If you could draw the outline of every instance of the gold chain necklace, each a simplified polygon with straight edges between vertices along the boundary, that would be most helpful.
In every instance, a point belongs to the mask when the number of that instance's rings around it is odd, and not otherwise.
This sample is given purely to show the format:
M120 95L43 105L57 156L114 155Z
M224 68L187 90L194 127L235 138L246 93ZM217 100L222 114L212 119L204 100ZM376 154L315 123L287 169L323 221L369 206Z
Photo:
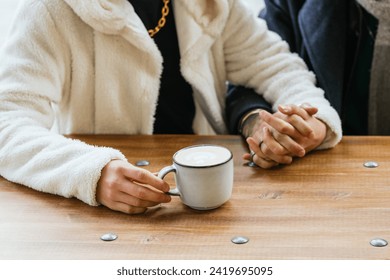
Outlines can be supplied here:
M161 28L165 26L166 22L166 17L169 13L169 9L168 5L170 1L171 0L163 0L164 5L161 12L162 15L158 22L157 26L153 29L149 29L148 32L150 36L151 37L152 37L157 33L159 32Z

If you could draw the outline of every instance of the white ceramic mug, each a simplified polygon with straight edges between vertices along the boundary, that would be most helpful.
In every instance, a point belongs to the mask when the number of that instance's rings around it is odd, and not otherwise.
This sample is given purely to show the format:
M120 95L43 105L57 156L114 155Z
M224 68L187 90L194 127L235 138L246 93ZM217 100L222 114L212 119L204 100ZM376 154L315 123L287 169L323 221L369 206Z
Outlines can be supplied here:
M199 210L208 210L217 208L226 202L230 199L233 187L233 177L234 173L233 166L233 156L230 150L224 147L216 145L198 145L184 148L176 152L173 157L173 165L162 168L157 177L164 178L169 172L175 172L176 188L171 190L168 194L175 195L179 195L184 204L192 208Z

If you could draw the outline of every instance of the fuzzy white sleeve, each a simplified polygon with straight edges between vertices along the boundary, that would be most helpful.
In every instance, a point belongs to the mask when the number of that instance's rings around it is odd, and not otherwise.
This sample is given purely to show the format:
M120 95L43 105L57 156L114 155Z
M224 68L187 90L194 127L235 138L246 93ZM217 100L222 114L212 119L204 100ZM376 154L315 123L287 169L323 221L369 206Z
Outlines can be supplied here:
M122 153L111 148L91 146L83 142L66 138L50 131L54 121L54 116L52 104L60 102L63 85L69 77L69 64L70 55L47 10L40 1L29 1L19 11L9 37L0 56L0 175L11 181L16 182L40 191L56 194L66 197L75 197L91 205L97 205L96 196L96 185L103 167L110 161L114 159L126 160Z
M232 6L231 13L224 32L226 63L228 78L233 84L240 84L254 89L272 104L274 110L281 104L294 104L299 105L306 102L320 109L315 116L325 122L329 129L325 140L319 149L334 147L341 139L342 135L341 122L337 113L324 96L323 90L315 86L315 75L309 71L303 60L296 54L292 54L289 50L288 44L282 40L277 34L268 30L265 21L257 17L240 1L230 1Z

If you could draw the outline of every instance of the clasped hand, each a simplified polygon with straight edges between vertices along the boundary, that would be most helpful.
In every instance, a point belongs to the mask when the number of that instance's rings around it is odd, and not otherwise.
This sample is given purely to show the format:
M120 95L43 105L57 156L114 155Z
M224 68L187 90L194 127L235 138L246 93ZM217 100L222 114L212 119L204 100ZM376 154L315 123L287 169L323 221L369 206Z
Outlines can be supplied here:
M295 105L279 106L277 112L271 114L265 111L261 111L252 129L252 135L246 139L252 154L247 153L242 157L246 160L252 160L254 163L263 168L270 168L282 164L290 164L294 157L302 157L306 154L320 145L325 139L327 128L325 124L314 116L317 113L318 109L307 104L299 106Z

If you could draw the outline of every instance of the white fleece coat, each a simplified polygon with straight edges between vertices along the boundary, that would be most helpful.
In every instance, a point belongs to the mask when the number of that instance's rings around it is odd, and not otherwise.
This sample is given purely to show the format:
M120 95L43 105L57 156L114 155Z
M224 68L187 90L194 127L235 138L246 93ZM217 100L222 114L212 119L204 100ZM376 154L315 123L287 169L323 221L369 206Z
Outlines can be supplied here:
M76 197L91 205L98 205L95 196L97 182L103 167L113 159L126 159L120 151L105 147L97 147L63 137L61 134L81 133L86 134L152 134L156 104L159 91L162 62L161 54L128 0L26 0L20 7L8 39L0 55L0 175L11 181L17 182L35 189L68 197ZM224 106L227 81L257 89L275 108L280 104L298 104L308 102L319 108L318 118L324 121L330 129L326 140L320 148L333 147L341 138L341 125L337 114L323 96L323 91L314 86L315 79L298 56L289 53L287 45L276 35L267 31L265 23L259 19L238 0L172 0L181 56L181 70L184 77L192 86L197 106L197 111L193 126L195 131L200 134L215 133L222 134L227 132L224 120Z

